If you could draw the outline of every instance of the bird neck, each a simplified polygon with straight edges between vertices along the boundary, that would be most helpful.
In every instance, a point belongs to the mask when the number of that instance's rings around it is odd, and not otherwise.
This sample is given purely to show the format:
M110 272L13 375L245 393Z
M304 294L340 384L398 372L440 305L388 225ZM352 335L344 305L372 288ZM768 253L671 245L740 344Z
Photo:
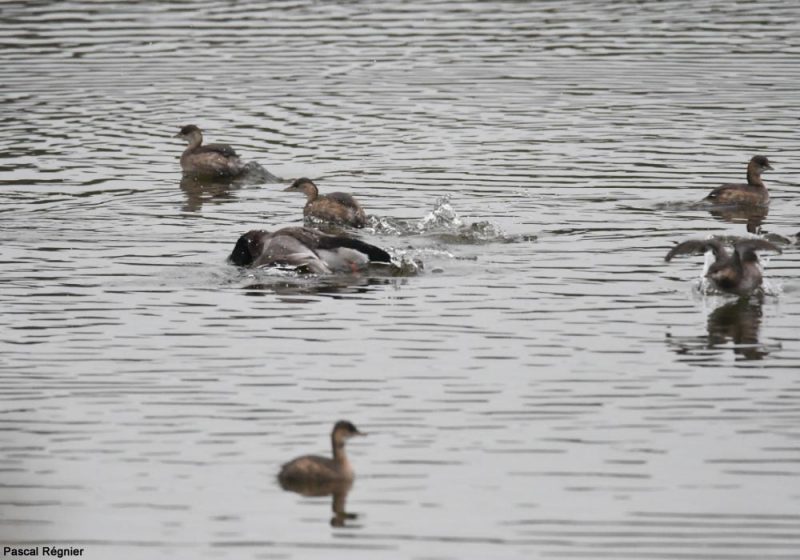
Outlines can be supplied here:
M318 189L313 183L303 183L303 191L307 198L307 203L313 202L317 198L319 194Z
M757 165L753 164L749 164L747 172L747 179L748 185L759 188L766 188L761 178L761 172Z
M187 151L195 150L202 145L203 139L202 133L195 131L190 134L188 138L188 144Z
M342 464L346 464L348 461L345 449L345 443L343 440L339 441L332 435L332 448L333 458L335 462Z

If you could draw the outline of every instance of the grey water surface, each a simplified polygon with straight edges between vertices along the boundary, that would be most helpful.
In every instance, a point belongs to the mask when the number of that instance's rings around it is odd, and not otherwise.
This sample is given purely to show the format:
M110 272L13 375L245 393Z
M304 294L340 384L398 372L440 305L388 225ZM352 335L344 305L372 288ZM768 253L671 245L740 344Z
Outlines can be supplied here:
M0 546L82 546L86 559L307 558L534 558L784 559L800 557L800 300L798 93L800 89L800 9L796 2L251 2L5 2L0 11ZM282 192L290 178L312 176L322 191L354 192L372 218L361 237L390 251L399 262L423 261L422 272L306 278L280 271L240 270L224 262L238 236L249 229L301 224L302 196ZM662 261L672 244L693 237L755 235L779 240L784 253L765 259L765 295L741 301L702 289L702 256ZM358 479L334 515L331 496L310 497L282 490L274 477L282 463L301 453L328 453L328 433L341 417L370 434L348 445ZM186 123L201 126L210 142L226 141L287 183L203 184L180 179L178 128ZM693 204L721 182L741 181L753 154L769 155L776 170L765 176L772 198L768 216L715 213Z

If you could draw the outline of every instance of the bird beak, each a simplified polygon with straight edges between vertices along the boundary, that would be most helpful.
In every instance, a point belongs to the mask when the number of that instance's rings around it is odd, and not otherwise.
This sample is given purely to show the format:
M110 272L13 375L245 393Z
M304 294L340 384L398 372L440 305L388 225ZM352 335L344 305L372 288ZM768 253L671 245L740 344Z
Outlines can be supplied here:
M773 168L771 164L772 163L767 163L767 166L766 164L765 169L769 170L773 170Z
M181 138L182 136L180 132L176 133L173 137L174 138Z
M353 435L361 436L363 437L367 436L367 433L359 431L358 431Z
M284 189L283 188L283 192L287 192L295 190L294 189L294 185L290 185L290 186Z

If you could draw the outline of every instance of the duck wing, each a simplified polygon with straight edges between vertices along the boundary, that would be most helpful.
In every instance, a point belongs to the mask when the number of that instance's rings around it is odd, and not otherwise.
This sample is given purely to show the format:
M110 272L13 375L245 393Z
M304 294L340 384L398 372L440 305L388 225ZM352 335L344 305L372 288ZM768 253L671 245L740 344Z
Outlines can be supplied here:
M310 249L314 251L318 248L322 237L327 235L313 229L305 227L286 227L275 232L276 235L280 235L289 236L295 239Z
M737 241L734 245L734 249L741 260L754 260L756 251L772 251L781 254L782 250L777 246L770 242L762 239L744 239Z
M310 228L304 227L292 227L279 230L275 234L289 235L299 240L305 245L316 252L320 250L333 251L344 248L354 250L362 253L368 257L370 261L391 263L391 255L383 249L365 242L358 239L340 235L334 235L326 234Z
M367 256L369 261L391 263L391 256L384 250L378 247L354 238L339 236L325 235L320 237L318 248L322 250L336 251L343 248L355 250Z
M272 233L261 230L252 230L241 236L229 258L230 262L239 266L290 266L305 270L312 273L320 274L332 272L328 266L315 251L314 232L305 228L285 228Z
M706 240L690 240L680 243L671 249L665 257L665 261L669 262L674 257L678 255L691 254L689 255L699 254L703 254L709 250L713 252L716 261L718 261L726 256L725 250L722 244L718 241L714 239Z

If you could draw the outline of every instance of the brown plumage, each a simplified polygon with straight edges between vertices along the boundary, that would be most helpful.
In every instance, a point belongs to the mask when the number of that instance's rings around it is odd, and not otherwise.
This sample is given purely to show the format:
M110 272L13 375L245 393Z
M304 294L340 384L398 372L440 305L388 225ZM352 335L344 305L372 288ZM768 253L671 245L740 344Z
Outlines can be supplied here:
M196 125L185 125L174 137L185 139L188 144L180 159L182 169L185 175L202 178L233 178L244 172L246 167L232 147L226 144L212 144L202 145L203 139L202 131Z
M355 436L364 435L351 422L342 420L336 423L331 434L333 458L311 455L301 456L283 465L278 477L281 483L285 485L301 483L322 484L340 481L352 481L354 477L354 472L348 460L345 450L345 444L348 439Z
M305 217L358 228L366 226L366 216L362 207L350 194L338 192L330 193L326 195L320 195L317 186L309 178L299 178L284 191L291 192L303 192L308 198L303 212Z
M680 243L671 249L665 257L665 261L670 261L674 256L686 254L702 254L711 250L715 259L707 271L706 276L716 288L722 291L738 295L747 295L762 285L762 274L756 252L766 250L781 253L781 249L769 242L761 239L740 239L735 242L733 251L729 253L720 241L713 239L707 240L691 240Z
M763 156L754 156L750 161L747 168L747 184L725 184L713 190L705 199L715 204L730 205L751 205L761 206L769 204L769 194L761 176L764 171L773 169L767 157Z

